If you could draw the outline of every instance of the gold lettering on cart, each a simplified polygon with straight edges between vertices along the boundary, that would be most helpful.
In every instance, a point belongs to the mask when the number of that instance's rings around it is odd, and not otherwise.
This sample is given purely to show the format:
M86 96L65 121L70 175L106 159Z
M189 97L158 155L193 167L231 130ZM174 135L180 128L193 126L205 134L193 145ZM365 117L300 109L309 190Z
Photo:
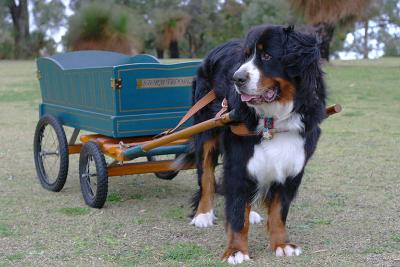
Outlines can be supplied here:
M188 77L183 77L163 78L157 78L141 79L137 79L137 87L138 89L151 88L161 88L182 87L188 87L192 86L193 76L186 76Z

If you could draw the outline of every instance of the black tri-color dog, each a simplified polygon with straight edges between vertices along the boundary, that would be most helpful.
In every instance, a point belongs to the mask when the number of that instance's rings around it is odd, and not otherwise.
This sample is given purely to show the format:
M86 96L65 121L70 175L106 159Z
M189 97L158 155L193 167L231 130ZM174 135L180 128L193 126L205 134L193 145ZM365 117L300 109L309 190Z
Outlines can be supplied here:
M199 227L211 226L215 218L213 211L213 202L215 190L215 177L214 172L219 155L223 154L223 179L222 183L225 201L226 228L228 243L222 257L224 261L234 264L249 260L248 235L250 221L259 222L262 218L250 209L254 203L261 203L266 210L266 231L270 239L270 246L276 256L292 256L301 254L301 248L289 241L285 226L289 208L302 180L305 166L315 150L321 132L319 125L325 117L325 104L326 92L320 64L319 42L315 36L295 31L293 27L265 25L253 28L244 40L230 41L215 48L207 55L198 71L193 87L194 103L214 89L218 98L194 116L194 123L199 123L214 117L221 108L221 103L226 97L230 110L235 109L250 132L259 134L243 135L234 133L231 127L217 128L194 136L195 155L200 189L193 199L194 213L192 224Z

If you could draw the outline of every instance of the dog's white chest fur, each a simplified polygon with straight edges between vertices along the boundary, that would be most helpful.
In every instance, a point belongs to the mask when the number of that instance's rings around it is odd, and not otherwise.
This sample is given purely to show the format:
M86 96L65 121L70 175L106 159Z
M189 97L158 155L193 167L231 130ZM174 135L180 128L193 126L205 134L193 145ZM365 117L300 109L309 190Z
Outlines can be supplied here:
M276 122L276 127L278 131L283 131L275 134L271 140L264 140L259 144L255 145L254 152L247 165L248 172L257 180L259 187L269 187L272 182L284 183L287 177L294 177L302 170L305 161L304 140L298 131L294 130L300 128L303 126L299 115L294 114L286 120Z

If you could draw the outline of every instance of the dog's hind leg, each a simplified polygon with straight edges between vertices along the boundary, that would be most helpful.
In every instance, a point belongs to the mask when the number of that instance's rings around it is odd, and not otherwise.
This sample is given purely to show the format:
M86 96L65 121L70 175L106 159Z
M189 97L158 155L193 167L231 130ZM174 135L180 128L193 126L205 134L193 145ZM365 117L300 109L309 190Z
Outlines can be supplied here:
M214 174L218 159L217 142L217 138L213 138L206 141L202 144L201 153L197 157L197 167L198 171L199 181L200 190L196 194L193 199L193 205L195 212L195 214L190 224L200 227L208 227L213 225L215 218L213 210L213 205L215 190L215 174Z

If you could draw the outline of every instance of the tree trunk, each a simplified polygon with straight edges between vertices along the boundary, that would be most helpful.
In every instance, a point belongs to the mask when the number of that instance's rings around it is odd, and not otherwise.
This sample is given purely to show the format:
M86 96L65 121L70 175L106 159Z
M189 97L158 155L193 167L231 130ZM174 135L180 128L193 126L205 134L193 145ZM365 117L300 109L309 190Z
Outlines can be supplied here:
M367 18L364 22L364 33L363 50L363 57L364 59L368 59L369 52L368 43L368 33L369 25L369 21Z
M335 25L323 22L322 22L315 25L314 26L316 29L316 31L320 38L321 42L320 48L321 58L327 60L325 61L329 61L330 51L330 44L333 37L334 32L335 28Z
M16 5L15 0L11 0L8 5L11 15L13 23L14 32L15 54L15 58L19 59L26 58L30 56L29 43L29 23L28 0L20 0L18 5Z
M188 42L190 55L191 58L195 58L196 56L196 51L195 46L194 44L192 35L189 33L187 34L188 38Z
M178 42L177 40L172 40L170 43L169 49L170 53L170 57L173 58L178 58L180 57L179 53L179 49Z
M164 58L164 49L158 48L156 48L157 58L162 59Z

